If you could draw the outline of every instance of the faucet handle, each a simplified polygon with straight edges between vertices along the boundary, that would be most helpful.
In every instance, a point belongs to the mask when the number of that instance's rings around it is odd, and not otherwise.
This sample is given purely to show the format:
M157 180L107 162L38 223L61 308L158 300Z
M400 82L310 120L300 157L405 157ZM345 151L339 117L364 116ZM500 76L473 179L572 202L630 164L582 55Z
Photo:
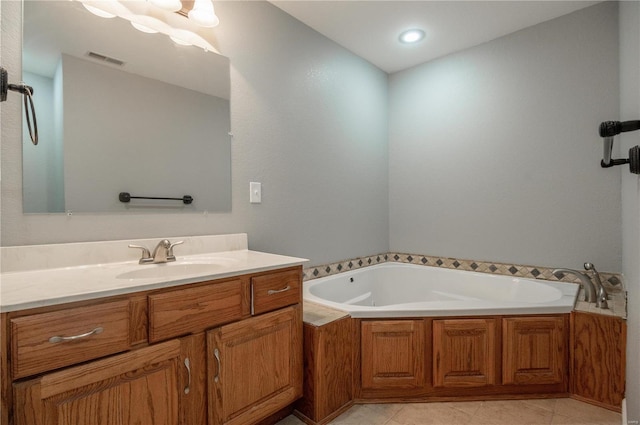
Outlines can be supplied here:
M178 242L170 243L167 252L167 259L170 261L175 260L175 256L173 253L173 247L184 243L184 241L176 241Z
M142 256L139 261L139 264L143 264L151 262L152 260L150 251L145 247L144 246L129 244L128 247L131 248L141 249L142 251Z

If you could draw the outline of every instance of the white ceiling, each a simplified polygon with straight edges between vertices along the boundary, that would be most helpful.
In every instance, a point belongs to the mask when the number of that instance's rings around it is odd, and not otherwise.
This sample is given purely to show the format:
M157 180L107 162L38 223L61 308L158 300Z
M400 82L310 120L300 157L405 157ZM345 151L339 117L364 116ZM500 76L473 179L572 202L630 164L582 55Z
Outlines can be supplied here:
M390 0L368 1L345 0L287 1L271 0L273 4L330 39L389 73L405 69L454 52L459 51L600 2L596 1L565 1L557 0L535 1L438 1L422 0L406 1ZM417 45L403 45L398 40L399 33L410 28L422 28L426 33L425 39Z

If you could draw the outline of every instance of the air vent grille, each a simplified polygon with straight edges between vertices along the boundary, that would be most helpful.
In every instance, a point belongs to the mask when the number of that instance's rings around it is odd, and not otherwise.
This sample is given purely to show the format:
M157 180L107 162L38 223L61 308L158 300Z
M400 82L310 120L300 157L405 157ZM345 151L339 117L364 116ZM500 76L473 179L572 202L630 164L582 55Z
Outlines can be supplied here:
M120 60L103 55L95 52L89 51L86 55L91 58L100 61L119 66L123 66L125 62L124 62Z

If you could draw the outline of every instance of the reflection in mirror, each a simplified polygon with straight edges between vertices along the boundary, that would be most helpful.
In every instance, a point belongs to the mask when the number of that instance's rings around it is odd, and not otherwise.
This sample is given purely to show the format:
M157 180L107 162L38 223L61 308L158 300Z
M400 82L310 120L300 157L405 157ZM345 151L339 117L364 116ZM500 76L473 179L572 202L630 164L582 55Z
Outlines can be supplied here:
M105 19L92 15L77 1L37 1L25 0L24 4L23 80L33 86L41 144L32 147L27 134L23 144L23 207L25 213L157 211L231 211L231 179L229 99L229 63L227 58L197 47L177 45L165 35L141 33L121 18ZM127 203L119 202L119 192L129 192L132 196L181 198L186 195L193 196L193 203L134 199ZM212 39L212 30L199 28L198 34Z

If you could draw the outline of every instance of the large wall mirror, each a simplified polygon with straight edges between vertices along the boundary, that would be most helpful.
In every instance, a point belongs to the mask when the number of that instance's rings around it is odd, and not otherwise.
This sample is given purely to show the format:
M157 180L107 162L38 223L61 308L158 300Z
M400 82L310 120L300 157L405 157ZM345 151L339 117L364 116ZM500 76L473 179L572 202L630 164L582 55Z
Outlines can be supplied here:
M23 80L34 88L40 143L33 147L25 128L23 140L23 207L25 213L86 212L90 213L203 211L218 212L231 211L231 151L229 105L229 60L218 54L198 47L178 45L165 35L144 33L134 29L128 21L120 18L104 19L89 13L79 1L40 1L24 0L23 5ZM191 204L170 200L133 199L126 204L119 200L120 192L128 192L131 196L179 198L188 195L194 199Z

